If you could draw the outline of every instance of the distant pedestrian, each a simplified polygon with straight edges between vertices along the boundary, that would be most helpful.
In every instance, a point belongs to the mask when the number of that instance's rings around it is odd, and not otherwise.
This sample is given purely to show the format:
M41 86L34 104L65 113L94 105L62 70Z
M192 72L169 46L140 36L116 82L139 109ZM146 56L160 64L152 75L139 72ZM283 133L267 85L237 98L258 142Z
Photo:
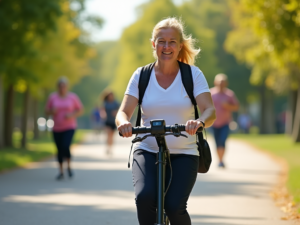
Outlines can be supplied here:
M94 130L96 135L98 135L103 128L104 124L103 114L104 114L99 106L94 106L96 107L92 110L91 115L91 119L92 127Z
M223 159L225 151L225 143L227 138L229 134L229 124L232 118L232 112L237 111L239 107L239 103L233 91L227 88L228 83L226 74L218 74L215 78L214 83L215 87L211 88L211 93L213 101L215 106L217 119L215 121L212 127L213 128L214 136L216 144L219 161L219 167L224 168L225 166Z
M67 162L67 168L68 176L72 178L73 174L70 164L71 158L70 147L75 130L77 126L76 122L76 118L82 114L83 110L82 104L80 100L76 94L68 91L68 81L64 76L58 80L57 85L57 92L51 94L48 99L45 110L47 115L51 115L54 121L53 134L54 139L57 149L57 158L59 165L59 173L56 180L60 180L64 178L63 167L63 161L66 160Z
M249 115L245 112L241 113L240 113L237 120L238 122L239 127L242 132L248 134L249 132L249 130L251 126L251 119Z
M112 91L105 91L103 101L103 108L106 115L105 116L105 124L107 136L107 147L106 152L108 155L112 154L112 150L114 132L115 132L117 128L115 122L116 115L118 111L119 107L119 104L115 99L114 95Z

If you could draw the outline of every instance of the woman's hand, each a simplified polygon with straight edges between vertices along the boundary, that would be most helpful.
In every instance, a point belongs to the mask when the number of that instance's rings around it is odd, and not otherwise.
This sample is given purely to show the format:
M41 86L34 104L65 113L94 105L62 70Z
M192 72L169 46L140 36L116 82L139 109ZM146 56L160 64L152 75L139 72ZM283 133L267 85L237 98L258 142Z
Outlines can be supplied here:
M66 114L65 115L65 119L69 120L70 119L74 118L74 113L68 113Z
M185 126L187 127L185 128L187 133L190 135L195 135L195 134L198 129L198 128L203 127L203 125L200 121L196 120L191 120L187 121L187 122Z
M131 137L132 135L132 126L130 122L129 122L132 115L136 106L138 103L138 99L134 97L129 95L125 95L123 99L122 103L116 117L116 122L118 130L123 136L124 137Z
M229 110L231 105L229 103L225 102L223 102L222 105L223 108L227 110Z
M124 136L122 137L131 137L132 135L132 126L130 122L125 122L121 124L120 124L117 128L119 132Z
M75 119L81 115L82 115L84 110L82 109L84 108L81 108L72 112L68 113L65 114L65 119L69 120L71 119Z
M51 114L54 115L57 113L57 108L52 108L51 110Z
M53 108L49 109L45 109L45 114L48 115L55 116L55 115L57 112L57 108Z

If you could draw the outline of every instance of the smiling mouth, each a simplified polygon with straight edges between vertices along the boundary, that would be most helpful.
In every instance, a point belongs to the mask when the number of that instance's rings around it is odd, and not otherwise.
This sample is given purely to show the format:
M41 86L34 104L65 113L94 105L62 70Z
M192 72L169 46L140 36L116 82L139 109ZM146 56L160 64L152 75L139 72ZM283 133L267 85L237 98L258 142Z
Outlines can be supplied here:
M162 52L163 54L168 55L172 54L172 52Z

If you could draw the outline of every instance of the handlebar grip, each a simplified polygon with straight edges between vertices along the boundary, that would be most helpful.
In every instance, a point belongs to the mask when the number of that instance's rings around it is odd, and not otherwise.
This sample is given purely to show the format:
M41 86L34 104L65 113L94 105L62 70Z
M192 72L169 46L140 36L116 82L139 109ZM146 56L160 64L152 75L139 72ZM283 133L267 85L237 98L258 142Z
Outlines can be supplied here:
M181 131L185 131L185 125L179 125L179 130ZM199 127L197 131L195 132L198 133L199 133L203 131L203 127Z
M166 131L173 132L174 132L176 128L175 127L174 125L170 126L166 126ZM177 125L177 126L180 132L181 131L185 131L185 128L186 126L182 124L181 124ZM203 131L203 127L199 127L201 128L198 128L197 133L199 133Z
M147 133L151 133L151 127L132 127L132 134L136 134ZM119 131L119 135L122 136L124 136L120 133Z
M147 133L151 133L151 127L133 127L132 130L132 134L136 134Z
M185 131L185 125L178 125L179 131Z

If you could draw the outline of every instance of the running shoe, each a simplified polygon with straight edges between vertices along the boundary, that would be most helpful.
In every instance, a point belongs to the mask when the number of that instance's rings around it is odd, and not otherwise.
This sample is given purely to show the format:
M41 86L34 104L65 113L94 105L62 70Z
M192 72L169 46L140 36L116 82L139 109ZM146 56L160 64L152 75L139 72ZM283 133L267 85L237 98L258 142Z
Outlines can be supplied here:
M218 167L221 168L225 168L225 164L223 162L219 162Z
M58 176L57 174L56 180L61 180L65 177L64 176L61 172Z

